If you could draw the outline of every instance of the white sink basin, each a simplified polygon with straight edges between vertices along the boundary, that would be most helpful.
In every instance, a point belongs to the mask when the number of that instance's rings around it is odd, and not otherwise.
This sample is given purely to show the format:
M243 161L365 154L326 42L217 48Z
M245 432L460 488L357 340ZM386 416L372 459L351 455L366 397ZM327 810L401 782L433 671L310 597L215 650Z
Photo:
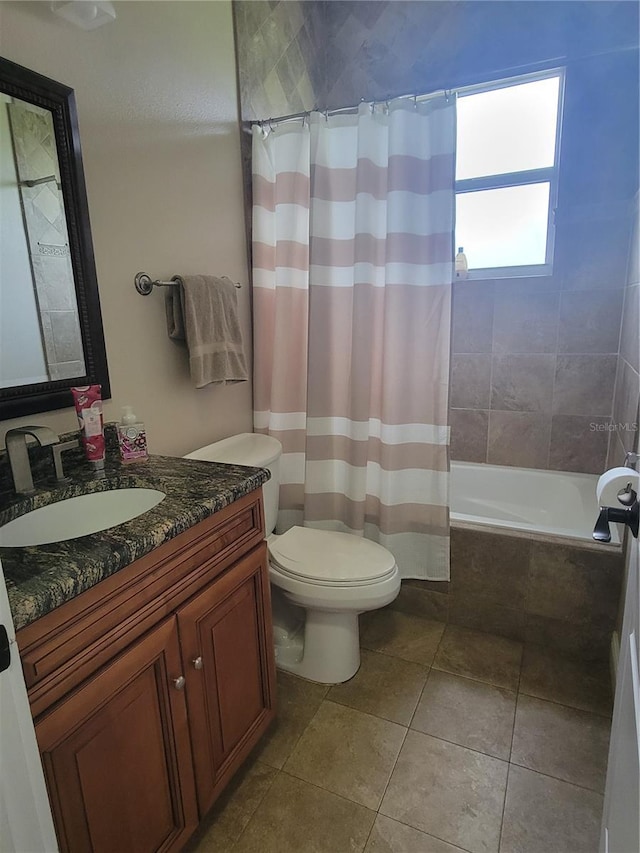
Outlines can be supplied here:
M157 505L166 497L165 493L154 489L140 488L127 488L91 493L70 498L32 510L0 527L0 547L21 547L47 544L64 541L99 532L126 522L148 511Z

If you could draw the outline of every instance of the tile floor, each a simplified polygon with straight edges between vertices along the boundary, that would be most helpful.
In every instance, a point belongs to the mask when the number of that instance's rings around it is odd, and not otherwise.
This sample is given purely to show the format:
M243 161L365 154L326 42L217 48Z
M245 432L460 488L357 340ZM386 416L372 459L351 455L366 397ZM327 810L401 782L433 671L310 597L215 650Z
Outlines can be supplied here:
M609 678L606 667L586 666L506 639L385 609L365 616L361 622L362 666L353 680L330 688L279 673L279 713L276 722L218 802L189 848L194 853L451 853L593 853L597 852L611 712Z

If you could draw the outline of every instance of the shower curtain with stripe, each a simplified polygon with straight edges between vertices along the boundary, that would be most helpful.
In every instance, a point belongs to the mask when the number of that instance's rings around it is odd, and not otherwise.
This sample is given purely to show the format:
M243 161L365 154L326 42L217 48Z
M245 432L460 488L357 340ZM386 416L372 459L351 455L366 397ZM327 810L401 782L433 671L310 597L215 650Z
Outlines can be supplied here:
M278 533L295 524L358 534L383 544L394 554L402 577L442 580L449 579L448 447L448 395L451 287L453 260L455 104L440 96L421 103L400 99L382 107L363 104L355 115L312 113L309 119L253 128L254 428L278 438L283 446Z

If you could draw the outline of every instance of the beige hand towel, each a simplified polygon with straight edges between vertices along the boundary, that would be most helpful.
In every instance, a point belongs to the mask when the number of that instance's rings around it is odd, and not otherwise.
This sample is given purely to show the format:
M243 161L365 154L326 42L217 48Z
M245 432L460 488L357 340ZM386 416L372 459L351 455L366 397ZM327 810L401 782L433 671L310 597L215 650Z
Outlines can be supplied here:
M188 276L181 278L176 276L173 280L178 284L167 289L166 298L167 327L170 339L186 341L189 353L190 371L196 388L201 388L209 384L230 384L247 380L248 376L238 312L237 290L231 279L208 276Z

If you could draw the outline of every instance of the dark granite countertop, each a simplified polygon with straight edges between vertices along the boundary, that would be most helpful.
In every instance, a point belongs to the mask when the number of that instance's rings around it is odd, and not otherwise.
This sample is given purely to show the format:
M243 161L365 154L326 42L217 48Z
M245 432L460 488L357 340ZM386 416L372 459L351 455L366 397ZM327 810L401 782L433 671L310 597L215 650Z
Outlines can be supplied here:
M33 496L19 498L10 485L10 475L2 477L4 488L0 488L0 525L35 508L89 492L123 488L141 487L157 489L166 493L166 497L155 507L134 519L102 532L58 543L20 548L0 548L0 555L16 630L20 629L108 577L165 542L262 485L270 477L266 469L197 461L173 457L151 456L147 461L124 465L118 461L107 460L104 475L95 474L78 450L65 453L65 471L70 477L69 484L58 487L44 484L37 489L44 472L34 465L34 480L37 490Z

